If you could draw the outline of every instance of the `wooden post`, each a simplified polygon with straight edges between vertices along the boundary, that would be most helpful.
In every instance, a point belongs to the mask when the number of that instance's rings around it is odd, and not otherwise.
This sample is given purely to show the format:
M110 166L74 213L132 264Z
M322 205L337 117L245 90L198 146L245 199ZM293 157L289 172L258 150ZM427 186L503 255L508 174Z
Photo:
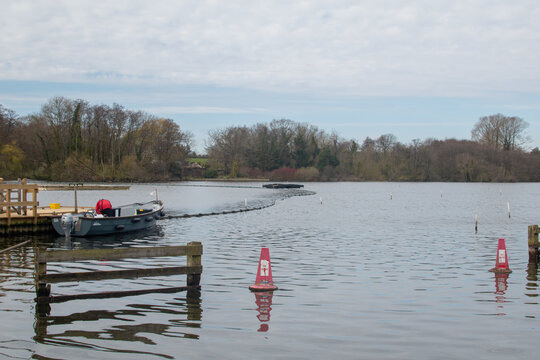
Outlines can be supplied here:
M17 188L15 191L15 193L17 197L17 202L22 202L22 194L21 187L17 187ZM22 206L18 206L15 208L18 215L22 214ZM19 178L17 182L17 184L22 185L21 179Z
M187 244L187 256L186 265L188 268L194 266L202 266L202 246L201 242L191 242ZM191 274L187 273L187 287L198 287L200 283L200 279L201 275L200 273L196 274Z
M39 300L40 297L49 297L51 289L51 286L46 284L45 278L47 270L47 265L46 260L40 260L39 254L46 252L46 248L35 247L35 274L36 292L36 296Z
M11 199L11 190L12 189L8 188L6 190L6 200L8 204L6 214L7 212L7 226L9 227L11 224L11 205L10 207Z
M38 201L37 200L37 194L39 190L37 185L33 185L35 186L32 189L32 200L33 206L32 204L33 210L33 218L34 225L37 225L38 213L37 209L39 205Z
M21 184L24 185L22 191L22 199L19 200L26 203L27 201L28 190L26 186L27 184L27 180L25 177L23 180L22 178ZM22 214L26 216L27 214L27 207L25 204L22 209Z
M528 228L528 240L529 258L529 262L537 263L539 258L539 226L537 225L530 225Z
M78 211L78 204L77 193L77 189L79 184L78 183L74 183L73 186L74 186L74 213L77 213ZM72 185L72 184L68 184L71 185Z

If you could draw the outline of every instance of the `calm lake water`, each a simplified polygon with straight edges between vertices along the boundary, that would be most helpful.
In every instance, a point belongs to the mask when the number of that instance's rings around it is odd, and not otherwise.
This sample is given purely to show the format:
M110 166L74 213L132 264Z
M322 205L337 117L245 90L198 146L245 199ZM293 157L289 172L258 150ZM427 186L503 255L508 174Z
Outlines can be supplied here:
M182 183L132 186L130 191L79 192L79 204L92 205L103 196L116 205L152 199L156 188L171 218L159 221L156 229L144 233L86 240L77 238L70 246L91 247L183 245L191 241L201 241L204 247L201 297L190 299L185 293L155 294L100 300L80 300L52 304L49 316L38 316L34 302L33 265L34 250L29 246L0 255L0 358L21 359L409 359L537 359L539 351L540 318L538 266L528 266L527 225L540 223L540 184L361 183L309 183L304 187L315 195L288 197L288 191L262 189L259 183L238 184ZM52 284L52 295L164 286L183 286L186 276L178 276L79 283ZM279 288L273 295L259 298L247 289L254 281L261 247L270 247L274 282ZM163 259L65 264L71 270L134 267L151 264L174 265L186 262L184 257ZM498 238L505 238L512 273L504 280L487 271L494 266ZM73 194L68 192L40 192L39 203L59 202L64 205L73 204ZM182 214L206 213L271 205L276 205L252 212L179 219ZM66 246L64 239L44 236L33 240L59 249ZM478 218L478 234L474 230L475 214ZM10 239L10 245L28 238ZM51 265L49 271L61 270L58 265Z

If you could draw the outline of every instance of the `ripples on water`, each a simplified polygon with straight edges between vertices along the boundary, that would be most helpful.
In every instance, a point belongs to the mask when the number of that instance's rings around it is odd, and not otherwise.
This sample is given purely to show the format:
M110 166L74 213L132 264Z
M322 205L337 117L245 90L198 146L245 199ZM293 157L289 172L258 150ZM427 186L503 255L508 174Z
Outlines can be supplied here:
M2 323L0 357L54 359L238 358L455 359L483 358L490 359L533 359L537 353L540 309L538 303L538 266L528 265L527 226L539 223L540 184L482 184L328 183L305 185L317 195L285 198L286 191L261 189L259 184L247 184L257 188L187 187L183 184L135 185L130 192L79 192L79 203L90 204L105 196L115 204L149 200L155 187L171 218L160 221L157 229L137 234L78 240L68 246L87 248L127 246L177 245L200 240L204 246L201 296L188 297L186 293L156 294L101 300L79 300L51 305L49 316L38 315L33 299L33 249L29 246L0 256L0 299ZM53 295L151 287L183 286L186 276L53 284ZM148 260L102 261L48 266L50 272L177 265L186 258L162 258ZM254 281L260 247L270 247L274 280L279 289L271 296L257 297L247 289ZM493 267L498 237L505 237L512 273L506 278L497 278L487 271ZM260 211L191 218L176 218L188 214L220 212L274 204ZM73 203L69 193L40 193L40 202ZM67 247L63 239L40 237L36 241L57 248ZM474 234L474 214L479 216L479 232ZM507 202L511 201L512 217L508 219Z

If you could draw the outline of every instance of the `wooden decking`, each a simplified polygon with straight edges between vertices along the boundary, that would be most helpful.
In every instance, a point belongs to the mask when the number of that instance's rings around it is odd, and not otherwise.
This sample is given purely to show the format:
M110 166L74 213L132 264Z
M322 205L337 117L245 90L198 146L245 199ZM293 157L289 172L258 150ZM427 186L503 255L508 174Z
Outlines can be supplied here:
M72 213L75 211L74 207L61 207L58 209L52 209L49 207L40 206L37 197L40 187L36 184L27 184L24 180L19 183L13 184L0 183L0 236L6 235L26 233L48 232L52 231L51 220L51 216L60 215L66 213ZM82 211L89 210L89 207L78 207L77 210Z
M77 188L79 190L129 190L131 186L127 185L103 185L96 184L92 185L78 185ZM57 184L49 184L45 185L39 185L39 190L52 191L72 190L74 189L73 185Z
M62 207L59 209L51 209L47 207L38 207L36 211L37 215L35 218L32 213L27 215L15 213L11 213L9 219L5 212L0 214L0 239L4 236L17 235L21 234L42 233L54 232L51 222L51 217L57 215L74 212L74 207ZM92 209L91 207L78 207L78 211L84 211Z
M75 207L65 207L63 206L58 209L51 209L50 207L46 207L38 206L37 211L37 218L44 217L48 217L65 214L66 213L71 213L75 212ZM27 215L15 213L11 212L10 217L12 219L30 218L33 219L33 214L27 214ZM78 207L78 212L83 212L94 208L91 207ZM7 219L7 215L4 211L4 213L0 213L0 219Z

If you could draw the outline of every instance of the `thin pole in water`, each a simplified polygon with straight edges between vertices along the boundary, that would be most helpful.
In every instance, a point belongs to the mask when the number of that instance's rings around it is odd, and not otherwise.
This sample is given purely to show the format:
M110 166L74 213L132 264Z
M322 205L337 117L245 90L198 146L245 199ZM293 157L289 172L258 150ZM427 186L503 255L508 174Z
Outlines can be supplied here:
M77 189L79 185L84 185L81 183L70 183L69 186L73 185L74 187L74 213L77 213L78 211L78 206L77 193Z
M478 225L477 227L478 223L478 216L476 213L475 218L475 233L477 233Z
M508 218L511 218L510 206L510 202L508 200Z

